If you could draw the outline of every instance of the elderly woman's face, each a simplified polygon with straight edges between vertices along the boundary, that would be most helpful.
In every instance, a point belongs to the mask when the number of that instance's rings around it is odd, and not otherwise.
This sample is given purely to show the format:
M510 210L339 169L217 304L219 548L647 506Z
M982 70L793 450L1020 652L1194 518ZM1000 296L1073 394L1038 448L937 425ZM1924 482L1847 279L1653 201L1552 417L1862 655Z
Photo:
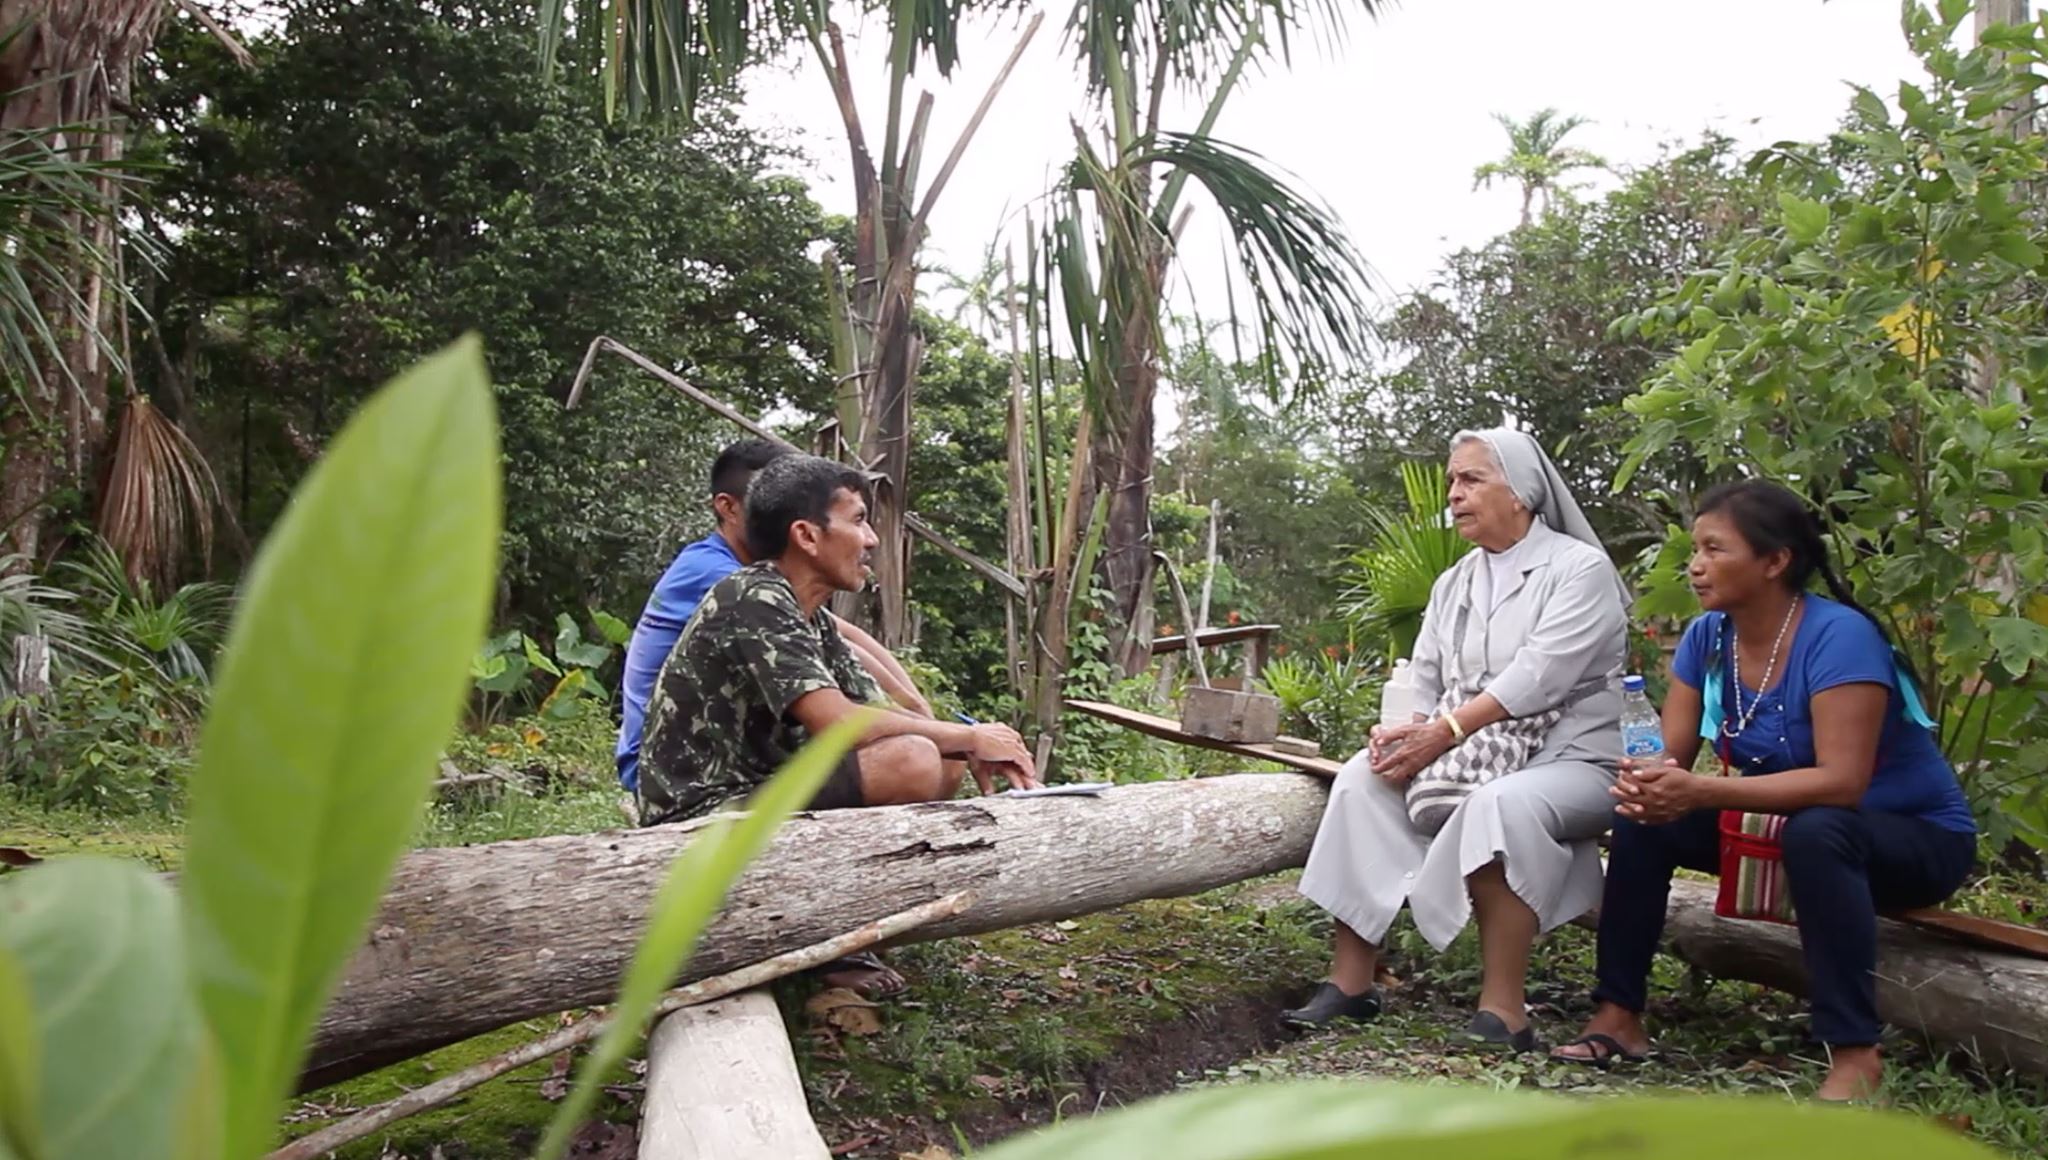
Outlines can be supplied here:
M1483 441L1469 440L1454 448L1448 463L1449 505L1457 532L1466 539L1490 551L1501 551L1520 541L1527 534L1530 516L1513 492L1488 446Z

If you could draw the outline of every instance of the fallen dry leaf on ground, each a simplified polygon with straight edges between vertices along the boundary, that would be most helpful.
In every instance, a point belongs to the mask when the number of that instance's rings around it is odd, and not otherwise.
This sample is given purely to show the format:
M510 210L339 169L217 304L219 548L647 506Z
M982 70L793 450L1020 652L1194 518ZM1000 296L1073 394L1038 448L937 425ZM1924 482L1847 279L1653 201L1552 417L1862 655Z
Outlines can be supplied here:
M549 1076L539 1083L539 1094L545 1099L551 1102L558 1102L565 1098L570 1086L569 1074L572 1066L572 1051L563 1051L553 1058Z
M884 1026L878 1012L879 1005L864 998L849 988L835 987L824 989L807 1001L804 1009L811 1017L852 1035L870 1035L880 1032Z

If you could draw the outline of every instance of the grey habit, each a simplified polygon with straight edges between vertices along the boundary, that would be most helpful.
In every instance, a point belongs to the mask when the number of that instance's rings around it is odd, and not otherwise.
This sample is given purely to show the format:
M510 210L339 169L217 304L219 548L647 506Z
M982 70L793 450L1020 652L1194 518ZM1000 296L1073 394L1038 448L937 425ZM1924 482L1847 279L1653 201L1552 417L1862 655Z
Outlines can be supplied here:
M1442 691L1455 600L1473 600L1463 668L1515 718L1563 705L1565 710L1528 766L1477 789L1432 838L1418 832L1409 819L1403 790L1372 775L1365 750L1350 758L1337 776L1299 890L1370 943L1380 944L1404 902L1410 906L1418 931L1438 950L1448 946L1471 917L1465 876L1499 858L1509 887L1534 911L1544 932L1593 909L1601 896L1602 874L1595 839L1612 825L1612 786L1620 756L1618 678L1625 658L1625 587L1568 494L1541 494L1549 480L1533 481L1519 453L1532 448L1553 481L1556 472L1531 439L1517 432L1487 432L1477 438L1528 440L1527 447L1496 448L1517 494L1538 516L1524 540L1512 548L1504 592L1495 593L1487 551L1470 552L1435 584L1411 662L1422 704L1435 704ZM1552 530L1551 521L1584 532L1584 539Z

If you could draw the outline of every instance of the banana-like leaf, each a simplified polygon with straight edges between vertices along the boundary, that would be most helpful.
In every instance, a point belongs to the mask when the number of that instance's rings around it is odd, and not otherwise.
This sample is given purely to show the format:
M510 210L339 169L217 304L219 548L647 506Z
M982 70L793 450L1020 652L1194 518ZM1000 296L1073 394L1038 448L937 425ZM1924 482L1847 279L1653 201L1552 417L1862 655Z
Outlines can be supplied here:
M1642 1097L1622 1099L1576 1099L1536 1093L1400 1084L1320 1081L1231 1087L1183 1093L1019 1137L976 1155L985 1160L1347 1160L1357 1157L1440 1157L1457 1160L1582 1160L1589 1157L1654 1156L1661 1160L1803 1160L1815 1156L1854 1156L1861 1160L1986 1160L1993 1151L1925 1120L1887 1112L1848 1112L1760 1097Z
M187 855L180 891L202 1008L219 1047L227 1156L259 1156L277 1133L278 1113L301 1062L315 1019L361 936L416 819L464 696L470 665L486 624L501 512L497 426L480 344L472 335L414 366L368 400L316 465L256 560L221 664L192 785Z

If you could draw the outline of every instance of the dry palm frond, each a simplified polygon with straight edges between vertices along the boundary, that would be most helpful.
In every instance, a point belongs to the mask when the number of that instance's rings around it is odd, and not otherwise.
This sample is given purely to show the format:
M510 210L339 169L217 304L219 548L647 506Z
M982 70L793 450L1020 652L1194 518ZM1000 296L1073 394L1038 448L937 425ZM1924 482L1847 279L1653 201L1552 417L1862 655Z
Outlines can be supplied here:
M114 452L97 520L100 534L119 556L129 579L168 588L194 540L202 560L210 559L214 532L214 508L222 502L217 481L202 453L189 437L144 396L129 394L116 432Z

